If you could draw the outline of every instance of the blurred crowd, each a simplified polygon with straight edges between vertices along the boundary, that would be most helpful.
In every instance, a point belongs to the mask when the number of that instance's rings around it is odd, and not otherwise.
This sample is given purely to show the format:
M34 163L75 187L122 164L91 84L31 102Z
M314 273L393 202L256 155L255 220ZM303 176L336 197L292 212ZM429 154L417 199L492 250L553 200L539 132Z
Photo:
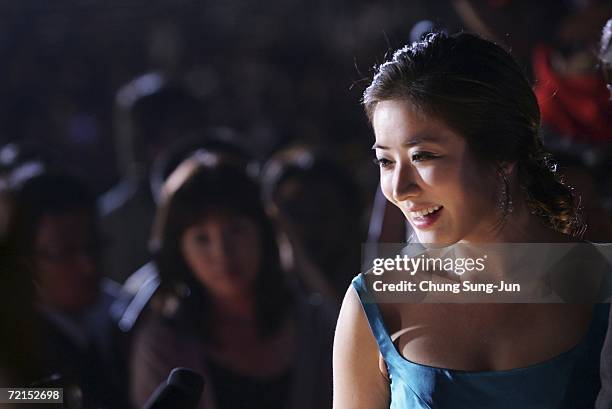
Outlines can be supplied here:
M0 386L62 386L75 408L141 408L174 367L191 367L204 377L206 384L200 408L325 408L331 406L331 360L333 333L340 301L362 264L361 244L366 241L403 242L408 234L403 217L376 194L377 169L371 164L371 135L358 100L373 66L386 51L435 30L455 31L463 27L508 46L532 79L541 108L544 140L581 201L587 241L612 241L612 106L610 32L602 37L602 27L612 15L612 7L604 1L568 1L456 0L452 2L268 2L264 5L239 1L213 3L186 0L168 1L0 2L0 52L3 56L0 99L0 323Z

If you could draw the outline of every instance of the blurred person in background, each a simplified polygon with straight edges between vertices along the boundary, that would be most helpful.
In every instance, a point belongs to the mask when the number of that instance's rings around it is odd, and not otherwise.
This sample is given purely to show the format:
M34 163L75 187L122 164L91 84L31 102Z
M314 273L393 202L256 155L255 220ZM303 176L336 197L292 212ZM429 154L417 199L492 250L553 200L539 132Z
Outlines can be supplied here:
M608 330L601 356L601 376L602 388L598 396L596 404L596 409L607 409L612 407L612 331ZM602 31L599 56L600 64L607 82L607 88L610 93L610 97L612 100L612 17L606 23ZM609 319L609 328L612 328L612 312Z
M134 406L141 406L175 366L188 366L202 374L207 382L200 408L323 408L331 406L331 351L335 314L335 309L324 303L315 303L290 286L280 263L274 229L261 203L259 186L245 172L244 168L204 150L186 160L173 172L164 185L151 240L153 258L161 278L161 286L136 331L130 364L131 394Z
M36 294L29 263L18 257L14 241L9 240L8 233L12 210L11 188L19 184L24 180L44 172L45 168L53 162L50 153L37 144L10 142L0 147L0 299L2 303L0 309L0 321L2 328L0 332L0 386L26 386L46 375L42 367L40 338L40 321L35 308Z
M240 142L238 134L230 128L224 127L208 128L198 135L186 137L171 144L167 150L159 155L151 166L149 183L153 199L156 204L160 203L163 185L178 165L197 151L213 153L221 156L227 161L232 163L246 171L255 166L250 154ZM131 333L137 324L142 313L159 286L159 274L156 265L153 261L149 261L128 276L122 288L125 295L113 305L113 313L117 315L120 329L125 332Z
M41 367L39 322L34 307L35 291L33 282L29 278L25 265L19 263L15 256L15 250L7 240L0 239L0 337L0 387L17 386L27 386L44 375Z
M287 264L303 280L302 284L311 291L315 290L339 302L344 290L360 267L360 255L362 238L361 218L362 210L360 191L350 174L344 170L341 166L314 149L298 146L281 151L273 155L265 165L261 176L264 200L269 213L274 218L285 235L286 246L282 247L287 253L283 257Z
M8 226L8 218L10 214L10 193L11 187L17 185L22 181L43 172L48 168L58 166L60 154L56 151L33 141L13 141L0 146L0 237L4 237Z
M612 5L608 2L592 0L585 2L573 2L568 14L558 20L549 42L539 41L534 46L532 63L535 80L535 91L541 111L543 132L542 137L545 144L558 160L569 184L576 187L576 193L580 196L586 228L584 238L596 242L607 242L612 240L612 187L609 182L609 175L612 170L612 107L602 70L598 68L597 49L601 28L612 11Z
M509 49L529 71L534 83L534 89L541 110L542 126L542 138L546 148L555 155L569 185L574 186L582 208L585 227L584 238L597 242L612 241L612 188L607 181L612 161L612 104L609 100L601 70L597 69L597 45L602 25L612 12L612 5L606 0L568 1L561 2L548 0L536 3L511 0L500 1L478 0L455 0L451 3L465 25L471 30ZM515 30L517 20L531 30Z
M36 288L35 305L40 321L40 351L44 375L57 374L78 384L82 390L85 408L103 408L126 407L125 372L122 367L123 362L115 337L116 333L109 309L118 294L118 285L102 277L99 263L102 250L102 241L98 229L94 197L86 185L77 178L68 173L60 171L47 171L22 181L11 189L11 214L7 237L14 249L18 262L23 264L31 274L28 278Z
M532 2L520 0L452 0L450 4L466 29L502 46L508 50L512 50L512 54L519 64L529 70L533 49L539 41L550 43L555 36L556 26L561 19L568 15L576 3L584 4L589 1L573 1L543 0L536 2ZM528 31L523 27L529 27Z
M155 204L149 183L152 164L165 153L169 146L181 140L197 134L205 126L207 113L203 101L194 95L186 84L168 78L159 72L151 72L138 77L124 86L118 91L116 99L116 138L117 152L122 169L122 177L118 184L98 198L102 232L109 241L103 262L104 270L108 276L120 282L124 281L129 275L148 261L147 243L155 210Z

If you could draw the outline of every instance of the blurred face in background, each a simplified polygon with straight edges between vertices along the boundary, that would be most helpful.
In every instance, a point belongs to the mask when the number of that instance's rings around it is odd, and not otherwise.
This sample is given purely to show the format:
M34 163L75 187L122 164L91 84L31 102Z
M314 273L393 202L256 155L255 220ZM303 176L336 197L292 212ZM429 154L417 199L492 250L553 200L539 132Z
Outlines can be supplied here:
M482 165L472 152L465 139L441 122L415 111L408 102L391 100L377 103L373 116L373 125L376 139L375 150L380 169L381 188L386 198L401 210L413 228L420 242L424 244L453 244L460 241L479 242L488 240L501 215L497 205L499 190L498 181L491 176L494 172Z
M279 186L275 201L280 213L280 219L283 229L296 237L316 263L326 265L330 262L330 258L339 258L338 252L345 252L346 245L358 237L346 237L349 232L359 231L354 227L360 222L351 216L356 212L346 207L356 198L344 197L338 187L330 180L325 180L320 177L306 177L302 178L290 177Z
M34 252L33 257L36 283L42 303L66 312L77 312L89 306L95 302L99 290L100 274L98 267L99 242L93 216L91 212L86 209L76 209L76 210L43 216L36 232L34 243Z
M214 296L224 298L235 298L251 294L261 265L261 231L259 227L253 220L235 213L218 209L207 213L202 220L186 229L181 240L181 247L184 259L198 281Z

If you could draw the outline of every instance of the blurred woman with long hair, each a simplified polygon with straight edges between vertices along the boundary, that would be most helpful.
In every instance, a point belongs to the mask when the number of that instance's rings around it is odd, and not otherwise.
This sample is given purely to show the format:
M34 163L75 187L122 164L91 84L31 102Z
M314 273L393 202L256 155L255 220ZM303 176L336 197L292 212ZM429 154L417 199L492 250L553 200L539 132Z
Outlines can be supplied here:
M131 366L132 396L136 405L141 405L174 367L185 366L193 368L204 376L206 383L202 408L290 408L325 407L331 403L331 370L330 366L334 311L325 304L315 302L291 288L280 265L274 229L261 204L259 186L243 168L215 154L198 152L179 166L168 179L163 188L151 242L153 257L161 276L161 285L142 324L137 329Z

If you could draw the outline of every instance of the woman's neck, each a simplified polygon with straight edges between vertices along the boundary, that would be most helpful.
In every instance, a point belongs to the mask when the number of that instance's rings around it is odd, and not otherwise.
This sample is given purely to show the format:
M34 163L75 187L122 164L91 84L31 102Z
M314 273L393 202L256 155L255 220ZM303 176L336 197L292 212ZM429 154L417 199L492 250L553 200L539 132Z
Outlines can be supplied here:
M570 237L547 226L542 219L532 213L521 191L520 190L513 195L515 198L512 210L501 224L493 228L489 227L487 228L483 227L481 232L474 235L478 240L464 240L460 242L476 244L480 243L484 244L491 243L543 243L566 242L572 241ZM482 224L490 226L496 224L492 222ZM495 214L494 218L500 216Z
M546 225L542 218L532 213L525 201L521 201L521 205L516 208L510 216L500 232L497 242L520 243L546 243L569 242L573 241L571 237L561 232L555 230L551 227Z
M214 321L218 323L229 323L248 322L255 321L256 318L255 297L251 295L241 295L234 297L211 296L210 301L211 301L212 315Z

